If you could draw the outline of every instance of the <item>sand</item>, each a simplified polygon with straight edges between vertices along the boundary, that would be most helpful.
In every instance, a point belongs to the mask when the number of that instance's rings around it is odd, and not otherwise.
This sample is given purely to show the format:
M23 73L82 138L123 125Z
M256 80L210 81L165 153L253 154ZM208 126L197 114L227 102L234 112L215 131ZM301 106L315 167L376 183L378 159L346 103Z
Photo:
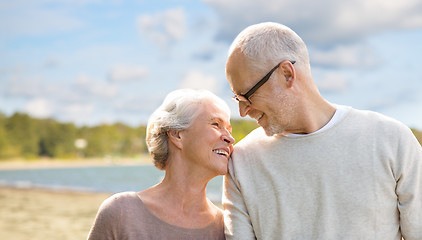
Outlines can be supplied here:
M86 239L91 226L92 226L96 213L103 200L112 195L111 193L99 193L77 192L62 191L41 189L21 189L4 187L0 187L0 239L27 240L49 240ZM0 170L47 168L80 167L95 166L124 165L131 165L148 164L148 156L135 159L85 159L75 160L41 159L29 161L25 160L0 161Z
M27 240L48 240L86 239L91 226L92 226L96 213L103 200L112 195L111 193L99 193L79 192L61 191L55 190L0 187L0 239ZM31 161L20 160L8 161L0 161L0 170L26 169L41 168L98 166L111 165L116 163L102 159L61 160L40 159ZM135 161L124 160L117 163L120 165L129 164L133 164Z
M0 187L0 239L27 240L58 240L68 240L86 239L100 205L105 199L112 195L112 193L97 193L64 191L41 189L14 188ZM135 160L131 159L94 159L72 160L74 161L62 160L52 160L46 159L34 161L25 161L21 160L9 161L0 161L0 170L26 169L41 168L102 166L115 165L127 165L152 164L148 156L144 156ZM222 204L217 204L220 208Z
M107 193L94 193L74 192L56 191L37 189L22 189L0 188L0 239L27 240L27 239L38 240L61 239L59 240L74 239L86 239L91 226L92 225L97 211L102 201L112 195Z

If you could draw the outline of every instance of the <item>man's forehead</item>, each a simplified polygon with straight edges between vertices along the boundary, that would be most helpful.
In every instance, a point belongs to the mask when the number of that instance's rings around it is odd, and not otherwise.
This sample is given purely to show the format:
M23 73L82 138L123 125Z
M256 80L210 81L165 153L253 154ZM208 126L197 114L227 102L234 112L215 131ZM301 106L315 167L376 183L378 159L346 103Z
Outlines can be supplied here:
M226 76L230 86L233 93L237 95L241 94L245 94L255 83L255 78L257 78L260 76L255 76L256 74L250 70L247 58L242 52L238 51L234 51L232 55L230 55L226 64Z
M240 61L233 60L228 62L226 70L226 74L227 80L230 86L233 93L237 93L238 91L242 90L244 84L245 76L247 76L247 70L246 66L242 66L239 62Z
M235 50L228 58L226 65L226 73L230 73L239 71L239 68L242 68L242 66L246 66L246 58L243 53L240 52L240 50Z
M237 95L242 94L244 94L252 88L252 86L257 83L256 82L255 78L259 78L258 77L254 77L255 74L249 71L250 70L246 67L236 73L228 74L227 77L228 82L230 86L232 92Z

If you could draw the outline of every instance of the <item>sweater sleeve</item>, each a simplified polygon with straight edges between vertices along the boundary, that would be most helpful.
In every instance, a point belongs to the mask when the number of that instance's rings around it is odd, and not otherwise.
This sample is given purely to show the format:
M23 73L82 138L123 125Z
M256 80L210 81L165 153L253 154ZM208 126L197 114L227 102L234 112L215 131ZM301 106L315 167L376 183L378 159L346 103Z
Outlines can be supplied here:
M400 214L400 229L405 240L411 240L422 239L422 147L408 128L405 132L400 140L397 161L399 162L396 174L395 174L397 183L396 188L396 193L398 197L398 206Z
M232 158L229 162L229 173L224 177L223 190L223 201L224 213L225 231L226 239L230 240L233 239L243 239L247 240L250 239L256 239L253 227L247 209L246 205L243 198L240 186L236 179L234 171Z
M112 240L119 239L118 233L120 226L119 227L121 213L119 204L117 202L117 196L112 196L104 201L101 205L95 218L94 223L88 235L88 240Z

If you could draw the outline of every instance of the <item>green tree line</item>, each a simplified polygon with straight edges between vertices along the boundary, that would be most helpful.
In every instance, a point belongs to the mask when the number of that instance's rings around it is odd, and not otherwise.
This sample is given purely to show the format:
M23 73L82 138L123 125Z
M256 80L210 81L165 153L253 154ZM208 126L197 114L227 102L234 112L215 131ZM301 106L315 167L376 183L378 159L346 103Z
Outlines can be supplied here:
M78 127L71 123L61 123L53 119L40 119L32 118L26 114L16 113L9 117L0 113L0 159L26 158L27 159L43 157L56 158L96 157L113 156L131 157L148 151L145 142L145 126L132 127L119 123L109 125L105 124L91 127ZM77 148L75 142L79 139L87 143L85 148Z
M85 157L89 158L110 156L111 157L135 157L141 154L148 152L145 141L146 131L146 126L131 127L121 123L117 123L109 125L105 124L89 127L86 126L78 127L71 123L61 123L53 119L43 119L31 118L28 114L16 113L8 117L0 113L0 160L24 158L27 159L34 159L42 157L55 158L65 158L69 159ZM255 122L243 120L233 120L233 137L238 141L257 126ZM86 144L77 144L77 142L82 143Z
M52 119L43 119L31 118L28 114L16 113L8 117L0 113L0 160L21 158L30 159L34 159L42 157L57 158L66 158L71 159L85 157L89 158L110 156L113 157L135 157L141 154L148 152L145 141L146 131L146 126L131 127L121 123L117 123L109 125L105 124L90 127L84 126L80 127L76 126L72 123L62 123ZM258 127L255 121L249 120L237 120L235 119L231 121L233 132L232 134L237 142L246 136L249 132ZM413 132L422 145L422 132L412 128Z

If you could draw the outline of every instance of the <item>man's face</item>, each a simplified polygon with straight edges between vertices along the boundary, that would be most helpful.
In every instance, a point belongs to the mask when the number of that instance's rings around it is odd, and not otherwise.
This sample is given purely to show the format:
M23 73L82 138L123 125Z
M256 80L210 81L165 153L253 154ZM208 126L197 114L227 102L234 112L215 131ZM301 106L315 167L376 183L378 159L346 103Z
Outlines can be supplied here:
M273 73L270 79L263 85L249 98L250 102L244 101L239 102L239 113L243 118L247 115L256 120L259 125L263 128L268 136L276 134L282 133L289 128L294 107L292 100L282 83L284 77L280 69L278 68ZM229 58L226 65L226 75L229 83L234 94L238 95L244 94L254 86L267 72L258 73L250 71L247 66L246 58L240 52L234 52Z

